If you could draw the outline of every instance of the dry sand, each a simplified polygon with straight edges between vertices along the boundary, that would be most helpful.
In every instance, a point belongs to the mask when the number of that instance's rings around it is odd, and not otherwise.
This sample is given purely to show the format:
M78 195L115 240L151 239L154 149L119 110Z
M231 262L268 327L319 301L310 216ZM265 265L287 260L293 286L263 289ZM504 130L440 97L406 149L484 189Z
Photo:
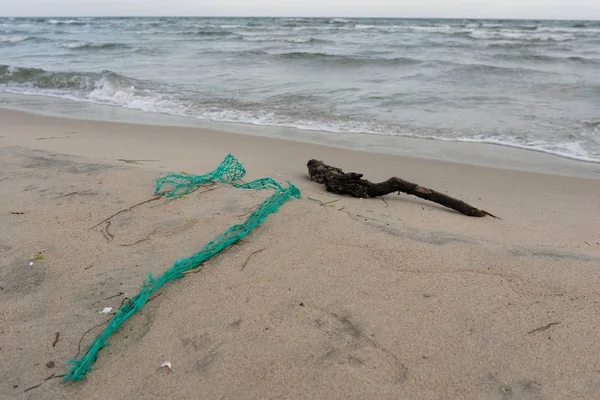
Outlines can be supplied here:
M143 399L162 398L250 399L255 398L404 399L599 399L600 390L600 180L512 171L366 153L198 129L118 124L60 119L0 110L0 398ZM113 218L108 238L92 226L113 213L153 196L154 180L167 171L201 173L212 170L229 151L245 163L249 179L269 175L281 181L292 180L302 191L302 199L288 202L242 242L206 263L204 270L168 285L121 329L99 355L94 371L82 382L65 384L52 376L66 373L65 361L76 356L81 336L96 325L81 341L82 353L109 318L99 311L137 293L145 274L165 271L175 259L191 255L268 195L223 186L209 192L198 191L182 199L154 201ZM375 181L393 174L448 193L500 216L502 220L470 218L406 195L364 200L332 196L306 178L305 162L313 157L348 170L360 171ZM172 373L158 369L164 360L172 361ZM340 200L324 207L308 197L324 201ZM44 259L29 262L41 251Z

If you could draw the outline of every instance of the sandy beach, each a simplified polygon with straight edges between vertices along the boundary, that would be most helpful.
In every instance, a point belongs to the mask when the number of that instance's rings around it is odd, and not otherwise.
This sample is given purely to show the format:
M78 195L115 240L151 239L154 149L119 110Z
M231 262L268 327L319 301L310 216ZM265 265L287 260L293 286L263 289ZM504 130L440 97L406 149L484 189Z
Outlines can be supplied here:
M252 399L256 398L383 399L597 399L600 388L600 179L562 176L371 153L195 128L150 126L66 119L0 110L0 367L0 397L42 399L112 399L157 398ZM160 274L177 259L191 255L232 224L238 223L270 193L239 190L222 184L175 200L160 199L115 216L110 225L89 229L112 214L153 196L155 179L169 172L205 173L213 169L230 152L243 161L249 179L270 176L281 182L291 181L302 191L302 199L289 201L244 240L206 263L203 270L167 285L109 341L111 345L100 352L94 370L80 383L63 383L59 377L69 369L64 363L83 353L110 317L101 312L106 306L117 309L125 298L135 296L148 273ZM471 218L414 197L390 195L383 200L337 197L307 178L306 162L314 157L377 182L394 175L452 195L501 218ZM171 372L158 367L167 360L173 364Z

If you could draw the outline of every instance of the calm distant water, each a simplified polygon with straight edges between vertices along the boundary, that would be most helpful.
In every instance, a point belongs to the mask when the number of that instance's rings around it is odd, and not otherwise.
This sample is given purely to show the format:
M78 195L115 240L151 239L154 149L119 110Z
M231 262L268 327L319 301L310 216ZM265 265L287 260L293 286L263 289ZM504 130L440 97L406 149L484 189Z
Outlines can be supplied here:
M600 162L600 22L544 21L260 18L90 18L68 19L5 19L0 19L0 92L43 95L209 120L292 127L307 130L327 131L340 135L359 133L493 143L530 149L582 160Z

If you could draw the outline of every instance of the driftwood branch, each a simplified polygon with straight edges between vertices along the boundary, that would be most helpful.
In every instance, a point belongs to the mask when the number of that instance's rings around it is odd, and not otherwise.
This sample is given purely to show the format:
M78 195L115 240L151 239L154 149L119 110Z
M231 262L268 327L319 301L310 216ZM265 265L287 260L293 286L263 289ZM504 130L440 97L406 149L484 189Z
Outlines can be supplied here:
M462 201L436 191L396 177L393 177L383 182L378 183L374 183L362 178L363 174L351 172L345 174L341 169L327 165L321 161L312 159L307 164L309 175L311 180L325 185L326 190L333 193L352 196L362 198L373 198L396 192L400 192L416 196L423 199L434 202L457 211L465 215L473 217L495 216L483 210L478 209Z

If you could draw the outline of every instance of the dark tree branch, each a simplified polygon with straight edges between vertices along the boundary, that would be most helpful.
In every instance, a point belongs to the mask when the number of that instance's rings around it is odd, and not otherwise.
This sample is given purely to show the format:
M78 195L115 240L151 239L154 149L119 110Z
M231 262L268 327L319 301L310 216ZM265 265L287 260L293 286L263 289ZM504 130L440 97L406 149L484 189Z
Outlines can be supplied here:
M309 161L307 165L310 178L313 181L324 184L327 191L338 194L343 194L361 198L373 198L396 192L400 192L416 196L423 199L434 202L457 211L465 215L473 217L481 217L488 216L497 217L483 210L478 209L462 201L436 191L396 177L393 177L383 182L378 183L374 183L362 178L362 174L352 172L348 173L344 173L341 169L327 165L321 161L314 160Z

